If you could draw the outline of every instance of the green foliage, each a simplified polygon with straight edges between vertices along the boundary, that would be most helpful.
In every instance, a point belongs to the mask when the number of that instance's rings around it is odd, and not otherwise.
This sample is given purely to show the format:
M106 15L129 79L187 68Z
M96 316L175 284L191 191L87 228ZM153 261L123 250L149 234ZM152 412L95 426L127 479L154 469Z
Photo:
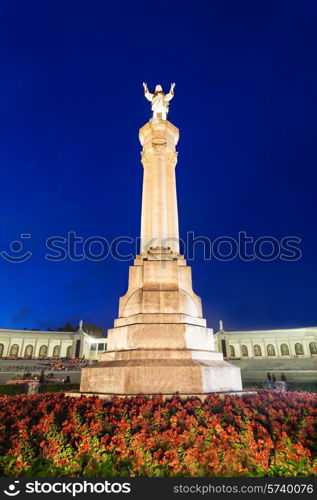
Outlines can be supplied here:
M317 382L292 382L290 384L290 390L295 391L300 391L313 392L317 393Z
M78 328L79 327L75 327L69 322L68 321L65 325L58 328L57 331L71 332L75 332Z
M54 384L40 384L39 389L39 393L53 393L62 391L62 392L74 390L79 390L80 384L76 383L67 384L59 383ZM0 396L13 396L21 394L26 394L28 391L28 384L10 384L6 385L0 385Z
M80 384L76 383L62 384L64 383L58 383L54 384L41 384L39 388L39 393L53 393L63 391L63 392L68 391L75 390L79 390Z
M83 328L84 332L91 336L95 338L103 338L105 337L105 333L103 328L93 324L85 323L84 322Z
M67 472L64 467L59 467L54 465L53 461L42 457L34 460L30 468L22 470L20 476L23 477L67 477ZM16 472L16 460L9 456L5 456L0 458L0 476L10 477L15 476Z
M313 393L317 393L317 382L288 382L290 391L294 391L298 392L303 391ZM263 382L259 381L257 382L251 381L247 381L243 383L243 388L246 390L250 388L256 388L263 389Z
M316 399L315 394L302 392L256 391L242 396L210 394L204 401L194 397L183 400L177 396L165 400L160 396L149 398L142 396L131 398L114 398L110 401L100 399L96 396L75 398L65 397L66 384L55 385L60 391L54 394L22 395L0 398L0 476L19 477L245 477L309 477L317 475L316 449L315 445Z
M96 338L101 338L105 337L105 333L103 328L97 325L88 323L83 323L83 328L84 332ZM65 325L58 328L57 331L70 332L77 332L78 330L78 325L72 325L72 323L68 322Z
M109 454L104 454L101 460L97 461L92 457L86 455L72 461L71 467L56 466L53 461L44 457L39 457L34 460L29 468L19 470L19 477L91 477L128 477L130 470L122 465L118 473L115 467L113 457ZM16 460L9 456L0 457L0 476L11 477L15 475L16 467L17 465Z
M8 396L13 395L11 396L28 393L27 392L27 384L9 384L7 385L4 384L0 385L0 396L4 396L6 395Z

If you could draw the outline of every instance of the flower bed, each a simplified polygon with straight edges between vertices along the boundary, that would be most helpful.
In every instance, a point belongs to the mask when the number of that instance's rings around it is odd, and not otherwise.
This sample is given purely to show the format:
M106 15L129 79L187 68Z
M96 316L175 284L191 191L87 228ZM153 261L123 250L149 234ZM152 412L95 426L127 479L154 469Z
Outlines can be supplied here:
M160 397L148 398L142 396L108 401L93 397L67 398L62 393L50 394L6 396L0 398L0 475L15 476L172 476L307 476L317 475L316 450L316 395L308 393L288 393L260 391L252 395L220 397L214 394L203 402L196 398L183 401L176 397L164 402Z

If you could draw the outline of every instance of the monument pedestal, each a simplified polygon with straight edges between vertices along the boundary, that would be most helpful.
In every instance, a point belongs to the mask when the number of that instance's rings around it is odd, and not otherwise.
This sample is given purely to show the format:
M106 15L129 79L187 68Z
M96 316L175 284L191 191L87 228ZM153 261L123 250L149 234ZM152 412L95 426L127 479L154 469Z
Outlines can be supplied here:
M100 355L100 360L97 364L84 368L82 372L80 391L86 393L99 393L118 396L144 394L157 394L170 395L176 393L191 395L200 395L215 392L231 392L242 391L240 369L224 361L222 354L214 351L213 332L206 325L201 313L201 299L192 291L191 270L183 257L169 249L151 248L147 253L137 256L134 266L130 267L128 292L120 300L119 318L115 320L114 328L108 331L108 351Z
M206 327L206 322L202 315L201 299L192 291L191 269L179 251L178 216L175 171L177 160L176 146L179 136L179 130L167 120L159 119L156 115L140 129L139 136L143 149L141 155L144 169L142 203L141 232L141 251L130 268L128 292L120 299L119 316L115 321L114 328L108 331L108 352L101 355L98 363L83 369L80 389L82 393L109 395L163 394L206 395L212 392L234 392L242 390L240 369L224 361L222 354L214 352L213 331ZM158 96L152 98L164 105L164 95Z

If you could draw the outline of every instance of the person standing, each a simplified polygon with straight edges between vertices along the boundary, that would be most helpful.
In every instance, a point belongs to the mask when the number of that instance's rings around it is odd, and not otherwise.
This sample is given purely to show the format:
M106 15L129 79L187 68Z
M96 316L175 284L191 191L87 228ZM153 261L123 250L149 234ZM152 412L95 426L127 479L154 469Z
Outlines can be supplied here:
M41 370L40 374L39 381L40 384L44 384L45 382L45 377L44 370Z
M276 381L276 377L274 373L272 377L272 383L274 389L275 387Z

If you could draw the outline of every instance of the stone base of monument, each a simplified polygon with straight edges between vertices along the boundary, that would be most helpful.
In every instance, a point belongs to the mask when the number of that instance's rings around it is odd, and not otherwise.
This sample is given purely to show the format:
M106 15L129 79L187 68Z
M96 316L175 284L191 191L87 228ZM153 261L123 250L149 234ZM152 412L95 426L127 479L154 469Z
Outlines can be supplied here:
M151 395L160 394L169 397L176 393L183 395L207 395L214 392L225 393L236 393L242 390L240 368L224 361L222 353L215 352L212 328L208 328L202 314L200 298L192 291L191 268L187 266L184 257L168 249L155 249L151 248L148 252L137 256L134 265L130 267L128 292L120 299L119 316L114 323L114 328L108 330L108 351L99 355L99 363L86 367L82 370L80 390L81 394L98 394L104 397L119 396Z
M176 147L180 133L175 126L155 113L152 120L140 129L139 136L142 147L141 160L144 168L143 181L140 252L129 269L128 291L120 298L118 318L114 321L114 327L108 330L108 351L100 356L99 362L82 370L80 394L97 394L102 397L148 395L160 394L167 398L176 393L184 397L194 396L205 397L212 393L242 393L240 368L224 361L222 354L214 351L213 330L207 327L202 311L201 299L193 292L191 269L180 253L175 169L177 161Z
M198 349L146 349L117 350L104 353L100 357L100 362L83 369L81 379L80 394L97 394L101 397L114 397L135 396L141 394L149 396L160 394L167 398L176 393L185 397L195 396L204 397L211 393L217 392L222 393L236 393L242 391L240 369L224 361L222 354L214 351Z
M198 398L203 401L207 398L213 394L217 394L221 398L230 395L242 396L248 394L256 395L258 391L254 390L243 390L239 391L226 391L206 393L198 394L176 393L166 394L158 393L142 394L138 394L138 396L144 396L150 398L161 396L163 400L171 399L176 396L183 400L191 398ZM89 397L97 396L102 399L110 400L114 398L132 398L137 396L135 394L116 394L93 392L88 392L75 391L71 392L66 392L64 396L70 397L74 397L78 398L82 396Z

